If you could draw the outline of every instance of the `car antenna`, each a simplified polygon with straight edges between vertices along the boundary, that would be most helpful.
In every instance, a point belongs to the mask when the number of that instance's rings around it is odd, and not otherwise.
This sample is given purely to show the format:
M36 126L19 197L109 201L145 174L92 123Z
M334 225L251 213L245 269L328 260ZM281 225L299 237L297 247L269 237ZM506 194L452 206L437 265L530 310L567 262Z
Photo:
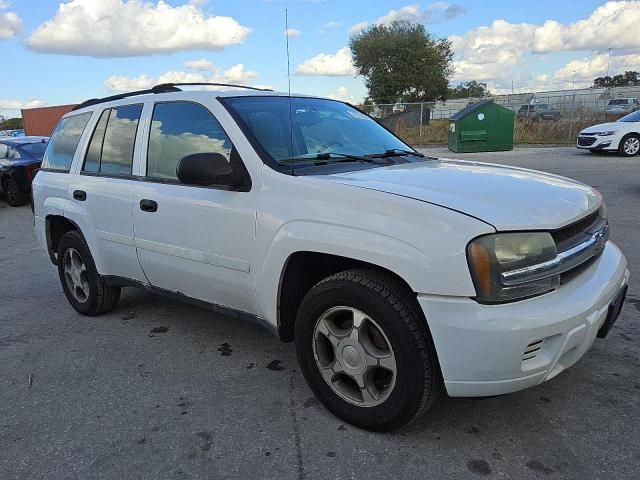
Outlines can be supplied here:
M293 136L292 113L291 86L290 63L289 40L288 17L288 9L285 8L285 30L286 46L287 66L288 88L289 115L290 145L290 156L293 157Z

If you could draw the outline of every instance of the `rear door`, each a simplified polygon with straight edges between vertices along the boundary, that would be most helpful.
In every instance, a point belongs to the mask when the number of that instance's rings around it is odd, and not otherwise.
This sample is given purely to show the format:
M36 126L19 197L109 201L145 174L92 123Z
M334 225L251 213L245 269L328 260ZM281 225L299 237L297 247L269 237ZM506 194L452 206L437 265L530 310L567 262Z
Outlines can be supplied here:
M176 178L176 165L182 157L194 153L217 152L229 159L234 155L239 155L233 143L214 114L215 108L222 109L216 102L206 105L189 101L155 102L148 128L142 180L136 187L134 197L135 242L140 263L151 284L161 289L251 313L257 313L256 299L251 276L250 250L254 239L257 201L259 188L255 186L241 190L215 185L206 187L183 185Z
M101 260L101 274L123 277L142 282L146 282L135 251L133 230L132 203L135 181L132 169L139 122L144 107L139 103L112 107L102 110L94 127L77 175L73 176L69 184L69 197L77 212L86 212L87 220L95 233L96 243Z

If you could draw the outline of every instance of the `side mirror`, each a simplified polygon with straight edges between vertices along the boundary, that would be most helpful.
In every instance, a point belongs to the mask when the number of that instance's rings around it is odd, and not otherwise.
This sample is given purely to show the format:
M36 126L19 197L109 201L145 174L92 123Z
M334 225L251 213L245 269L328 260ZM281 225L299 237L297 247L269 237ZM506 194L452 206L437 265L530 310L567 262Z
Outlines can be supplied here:
M178 163L176 169L176 175L181 183L189 185L198 185L203 186L216 185L237 186L241 184L243 179L242 173L236 170L222 154L218 153L198 153L184 156Z

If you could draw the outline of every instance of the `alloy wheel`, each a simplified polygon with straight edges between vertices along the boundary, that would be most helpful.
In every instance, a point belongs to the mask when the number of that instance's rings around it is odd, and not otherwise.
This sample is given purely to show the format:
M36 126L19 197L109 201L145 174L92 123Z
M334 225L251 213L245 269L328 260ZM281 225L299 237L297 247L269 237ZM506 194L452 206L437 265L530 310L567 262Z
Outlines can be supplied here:
M316 323L313 336L313 348L316 364L324 380L335 393L351 404L362 407L370 407L378 405L385 401L391 393L395 384L397 370L395 356L389 340L378 323L360 310L345 306L338 306L325 311Z
M626 154L631 156L637 154L640 149L640 139L636 137L630 137L626 139L623 145L623 149Z
M80 303L84 303L88 300L90 291L88 275L86 266L77 250L73 248L69 248L64 252L63 263L63 268L65 280L68 288L76 300Z

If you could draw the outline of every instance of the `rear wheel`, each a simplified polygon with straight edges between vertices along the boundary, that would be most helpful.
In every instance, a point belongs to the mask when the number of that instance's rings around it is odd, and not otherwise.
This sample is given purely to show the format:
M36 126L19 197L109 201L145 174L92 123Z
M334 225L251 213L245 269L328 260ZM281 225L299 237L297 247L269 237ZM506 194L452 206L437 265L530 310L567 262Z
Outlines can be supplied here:
M416 419L434 403L442 389L442 382L434 346L424 318L411 292L394 278L368 270L351 270L336 274L320 282L307 293L298 312L295 329L296 350L301 369L311 389L326 408L338 417L361 428L377 431L388 431L396 429Z
M61 238L58 249L58 270L61 283L66 296L69 302L76 311L85 315L94 316L111 311L118 303L120 296L120 287L108 287L97 271L95 264L85 240L78 231L70 231Z
M25 193L21 191L15 180L10 177L5 180L4 186L4 190L7 201L10 205L14 207L18 207L23 205L27 203L27 197Z
M632 156L637 155L640 151L640 136L636 134L629 134L624 136L620 142L619 149L619 154L626 156Z

